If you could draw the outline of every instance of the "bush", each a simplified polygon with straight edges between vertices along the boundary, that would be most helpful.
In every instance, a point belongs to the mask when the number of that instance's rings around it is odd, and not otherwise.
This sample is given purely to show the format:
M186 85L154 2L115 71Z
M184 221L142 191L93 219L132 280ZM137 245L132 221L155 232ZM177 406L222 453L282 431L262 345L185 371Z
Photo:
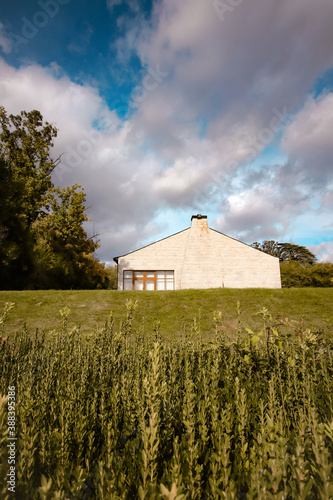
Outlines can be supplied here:
M15 465L17 498L36 499L67 498L94 499L144 499L279 498L332 498L333 430L333 345L299 325L290 336L282 335L283 321L278 326L264 308L261 312L264 327L255 332L243 327L239 312L238 326L233 334L224 334L220 312L215 312L212 321L216 339L208 343L201 342L200 322L194 321L191 331L185 332L175 341L161 341L158 323L153 332L146 332L143 324L135 333L132 326L135 303L128 301L126 315L118 328L110 315L104 327L83 342L78 328L67 331L68 308L63 310L63 331L49 343L39 334L32 340L24 333L1 343L0 395L7 396L9 387L16 387L16 461ZM6 442L8 402L0 397L0 442ZM1 450L0 482L1 498L6 498L7 451L4 446Z
M295 261L282 261L280 264L282 286L287 287L333 287L333 264L329 263L306 264Z

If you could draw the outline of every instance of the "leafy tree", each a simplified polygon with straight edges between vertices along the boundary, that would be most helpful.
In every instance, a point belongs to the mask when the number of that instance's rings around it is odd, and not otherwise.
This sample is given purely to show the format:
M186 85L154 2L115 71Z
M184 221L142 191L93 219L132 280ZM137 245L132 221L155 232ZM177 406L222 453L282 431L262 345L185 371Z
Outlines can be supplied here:
M268 241L266 240L261 243L254 242L251 246L268 254L279 258L281 262L284 261L296 261L311 264L315 263L316 259L315 255L311 252L304 246L288 243L280 243L272 240Z
M31 230L31 225L36 218L42 214L46 194L52 186L51 174L57 163L52 161L49 156L50 149L53 145L53 139L57 134L57 130L47 122L43 124L41 113L35 110L28 113L24 111L18 116L11 115L8 117L4 108L0 106L0 171L2 180L0 189L1 207L0 212L1 244L0 255L1 261L0 278L2 285L6 288L14 288L23 286L27 283L34 264L33 246L34 242Z
M106 270L108 277L108 288L112 289L113 290L117 290L118 278L118 270L117 265L112 265L114 266L108 266L106 269Z
M315 255L311 252L304 246L300 246L295 244L285 243L279 243L280 251L280 261L296 261L304 263L313 264L315 263L316 259Z
M93 238L88 238L82 226L87 219L84 206L85 196L81 187L77 185L64 189L54 188L51 178L52 172L60 160L53 161L50 156L53 140L57 135L57 129L47 122L43 123L43 118L39 111L23 112L16 116L7 114L4 108L0 106L0 175L2 181L0 185L0 260L0 288L4 289L41 287L88 288L107 285L107 276L103 265L93 255L98 246Z
M35 250L39 260L38 270L35 279L39 286L46 285L48 280L53 288L94 288L98 286L107 286L108 281L104 266L92 255L99 246L92 238L88 238L83 226L84 222L89 221L85 211L85 196L82 186L75 184L73 186L64 188L53 188L49 195L48 203L49 213L38 218L33 225L34 232L36 236Z
M276 257L280 257L280 248L279 243L273 240L266 240L261 243L255 242L251 244L251 246L268 254Z
M313 287L333 287L333 264L327 263L321 263L311 264L293 260L286 261L280 263L280 265L282 286L287 287L304 287L308 286Z

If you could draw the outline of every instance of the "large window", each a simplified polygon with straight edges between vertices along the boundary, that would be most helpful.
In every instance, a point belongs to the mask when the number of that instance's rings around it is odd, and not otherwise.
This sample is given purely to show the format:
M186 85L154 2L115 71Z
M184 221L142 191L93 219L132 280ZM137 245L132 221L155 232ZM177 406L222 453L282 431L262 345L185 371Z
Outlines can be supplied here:
M174 271L131 271L125 270L123 276L123 290L174 290Z

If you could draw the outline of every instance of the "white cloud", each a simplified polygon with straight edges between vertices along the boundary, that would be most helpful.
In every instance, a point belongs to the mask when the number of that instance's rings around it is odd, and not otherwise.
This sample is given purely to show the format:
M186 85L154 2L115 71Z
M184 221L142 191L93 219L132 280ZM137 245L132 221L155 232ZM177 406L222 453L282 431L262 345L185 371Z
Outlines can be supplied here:
M87 194L87 206L92 206L88 214L95 222L97 232L106 231L113 233L130 220L137 228L136 236L132 242L133 246L139 234L153 217L157 204L154 193L147 189L146 176L147 172L153 172L156 168L153 157L149 159L140 149L141 144L137 140L130 123L122 123L114 112L109 110L94 88L73 83L65 76L54 78L51 71L36 65L14 69L0 59L0 88L1 102L9 113L17 114L22 110L39 109L46 120L56 125L59 131L52 154L54 158L63 153L61 164L54 173L54 181L63 185L69 185L78 182L84 186ZM103 244L103 259L110 260L109 252L118 253L126 251L124 247L118 248L116 243L111 248ZM92 124L98 121L102 130L97 130ZM108 241L107 233L104 237Z
M217 137L228 127L232 127L241 120L243 124L255 122L256 127L263 127L270 117L274 107L287 107L290 112L302 102L304 95L323 71L333 63L331 25L333 14L326 1L322 0L315 4L310 0L294 0L277 4L274 0L242 2L222 24L214 9L213 3L200 0L168 0L157 4L155 8L154 27L150 34L146 29L137 43L142 62L151 65L158 64L173 75L168 82L168 106L182 116L194 117L200 114L205 116L210 122L209 133Z
M231 195L226 201L223 206L223 216L217 217L214 221L214 226L221 231L241 239L246 242L251 243L257 240L267 239L269 234L269 239L278 239L289 230L291 223L290 212L281 210L281 198L275 191L273 185L264 185L256 188Z
M326 241L316 245L311 245L309 246L309 250L317 256L319 262L323 263L328 262L333 263L333 241Z
M311 183L314 186L325 186L329 181L333 179L333 145L331 132L333 128L333 92L315 99L310 96L303 107L292 122L286 129L282 138L281 144L282 148L289 156L291 161L297 162L297 171L301 173L303 178L303 182Z
M114 8L114 7L122 4L123 0L107 0L106 5L107 3L107 7L111 12Z
M0 47L5 54L7 54L11 53L12 49L12 43L9 37L7 36L5 27L0 21Z

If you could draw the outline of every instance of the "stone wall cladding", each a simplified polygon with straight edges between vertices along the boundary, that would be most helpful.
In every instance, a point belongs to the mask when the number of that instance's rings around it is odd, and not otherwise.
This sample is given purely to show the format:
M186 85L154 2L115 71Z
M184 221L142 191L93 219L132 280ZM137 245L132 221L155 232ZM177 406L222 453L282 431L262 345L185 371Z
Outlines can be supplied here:
M175 289L180 289L182 269L184 264L185 254L190 228L181 232L152 244L124 256L118 258L118 289L123 290L123 270L150 270L152 271L165 270L174 270Z
M224 287L229 288L281 288L279 259L271 256L209 228L207 220L194 218L190 228L126 255L118 258L118 289L123 289L123 270L174 270L175 289L187 289L192 288L199 289Z

